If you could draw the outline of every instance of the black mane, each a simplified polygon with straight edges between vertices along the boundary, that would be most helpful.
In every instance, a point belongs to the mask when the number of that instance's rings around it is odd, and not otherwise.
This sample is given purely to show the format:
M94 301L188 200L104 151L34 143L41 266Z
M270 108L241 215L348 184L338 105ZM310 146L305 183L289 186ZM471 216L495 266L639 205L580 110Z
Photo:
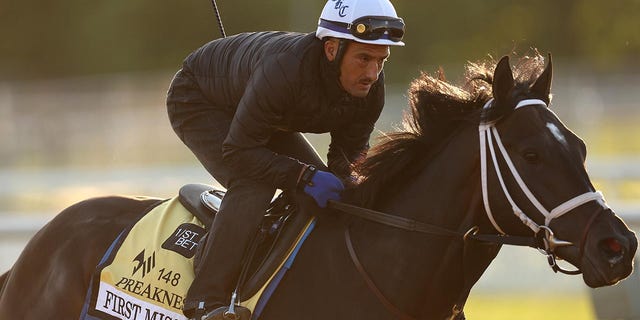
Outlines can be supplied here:
M403 123L404 130L385 134L381 136L364 161L354 167L361 180L353 190L349 197L356 204L367 207L373 207L375 199L380 199L379 194L382 190L397 190L401 186L397 185L420 171L430 156L462 125L471 121L478 124L481 108L492 96L493 72L497 63L492 58L486 61L467 64L462 86L456 86L446 81L441 68L434 76L424 73L411 82L408 92L410 113L405 112ZM513 94L524 96L544 68L544 58L536 51L534 55L520 58L513 69L516 86Z

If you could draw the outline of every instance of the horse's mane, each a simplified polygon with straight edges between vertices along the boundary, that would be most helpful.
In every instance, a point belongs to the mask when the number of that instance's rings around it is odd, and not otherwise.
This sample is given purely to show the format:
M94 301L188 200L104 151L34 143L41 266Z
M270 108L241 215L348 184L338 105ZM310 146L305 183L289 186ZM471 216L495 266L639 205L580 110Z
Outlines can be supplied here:
M420 76L412 81L408 90L408 99L410 112L404 112L403 130L384 134L369 152L366 159L354 167L361 180L350 196L355 203L367 207L372 207L383 190L398 190L402 182L418 173L430 156L446 144L447 139L465 123L478 122L480 109L492 96L493 72L497 62L490 58L485 61L467 63L462 86L454 85L446 81L442 68L432 75L422 72ZM544 59L536 50L534 55L521 57L513 69L513 74L516 81L515 92L525 93L544 69Z

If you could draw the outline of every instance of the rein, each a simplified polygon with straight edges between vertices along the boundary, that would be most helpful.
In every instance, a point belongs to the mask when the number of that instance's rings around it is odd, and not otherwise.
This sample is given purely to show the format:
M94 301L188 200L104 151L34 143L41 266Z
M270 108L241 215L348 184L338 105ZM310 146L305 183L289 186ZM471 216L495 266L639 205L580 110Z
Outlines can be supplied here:
M407 218L349 204L332 200L328 200L328 207L360 218L392 227L408 231L447 237L460 240L473 240L504 245L527 246L540 249L541 242L533 237L512 236L504 234L499 235L489 234L477 234L477 227L473 227L464 233L444 228L434 225Z

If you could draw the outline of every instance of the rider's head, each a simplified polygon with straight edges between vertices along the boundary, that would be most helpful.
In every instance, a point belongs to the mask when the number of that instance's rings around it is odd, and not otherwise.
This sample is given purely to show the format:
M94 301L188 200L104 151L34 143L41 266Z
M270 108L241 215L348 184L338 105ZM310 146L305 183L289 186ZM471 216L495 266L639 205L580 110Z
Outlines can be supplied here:
M341 86L350 94L357 97L363 97L367 95L371 86L377 79L389 54L389 46L403 46L404 24L403 20L397 16L395 9L389 0L328 0L321 14L315 36L324 41L324 51L327 58L338 69Z

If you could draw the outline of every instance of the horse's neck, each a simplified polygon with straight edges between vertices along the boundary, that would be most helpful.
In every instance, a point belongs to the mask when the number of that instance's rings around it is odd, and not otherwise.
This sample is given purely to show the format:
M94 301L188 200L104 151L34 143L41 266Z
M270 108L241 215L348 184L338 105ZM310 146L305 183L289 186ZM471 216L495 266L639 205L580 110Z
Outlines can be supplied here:
M474 282L478 279L463 280L462 273L466 271L461 267L462 251L461 242L439 236L419 234L368 223L353 226L354 241L361 255L362 262L379 285L382 292L395 293L396 297L389 297L400 305L398 307L409 312L448 312L450 305L459 299L463 286L469 281ZM480 220L481 210L478 140L476 128L466 128L449 142L429 163L413 181L408 181L404 187L388 199L380 210L457 231L464 232Z
M412 180L407 182L401 190L397 190L387 201L383 209L413 219L454 229L458 227L471 208L479 203L480 199L476 196L480 190L479 157L477 129L473 127L468 127L451 139L447 145L437 150L419 174Z

